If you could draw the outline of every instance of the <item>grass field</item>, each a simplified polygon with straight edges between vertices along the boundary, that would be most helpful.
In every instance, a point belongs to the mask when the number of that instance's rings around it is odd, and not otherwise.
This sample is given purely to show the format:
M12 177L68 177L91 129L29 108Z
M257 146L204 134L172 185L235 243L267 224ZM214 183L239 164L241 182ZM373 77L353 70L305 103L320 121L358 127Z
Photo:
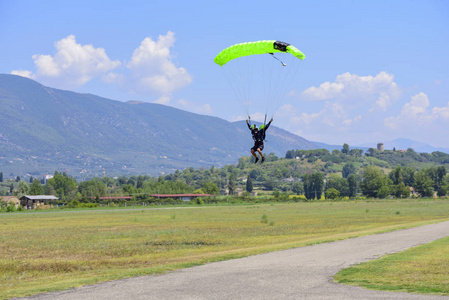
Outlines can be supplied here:
M241 206L213 206L158 209L153 208L73 211L0 214L0 298L30 295L46 291L57 290L121 278L162 272L221 260L318 243L411 227L449 219L449 200L399 200L270 204Z
M416 247L397 254L389 255L379 259L365 263L343 270L336 275L334 279L338 282L347 284L360 286L371 289L408 292L430 294L449 295L449 238L444 238L428 244Z

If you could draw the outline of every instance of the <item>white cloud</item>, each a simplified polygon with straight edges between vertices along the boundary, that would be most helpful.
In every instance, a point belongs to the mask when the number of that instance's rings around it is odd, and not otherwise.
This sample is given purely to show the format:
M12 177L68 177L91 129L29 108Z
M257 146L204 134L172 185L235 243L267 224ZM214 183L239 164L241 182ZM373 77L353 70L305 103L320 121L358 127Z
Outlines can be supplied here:
M318 87L311 87L304 91L303 93L306 97L311 99L314 100L324 100L342 96L342 91L344 88L344 84L342 83L331 83L328 81L323 83Z
M96 48L92 45L85 45L77 43L74 35L70 35L54 43L56 51L54 55L37 54L32 56L36 68L35 72L24 70L14 70L10 73L36 80L43 84L58 88L77 89L93 79L98 78L104 83L117 85L131 94L143 96L151 96L157 98L156 103L169 104L172 93L177 90L186 86L192 82L193 78L185 68L176 66L171 50L174 46L175 36L170 30L166 35L160 35L157 40L153 40L149 37L145 38L131 56L126 66L129 72L125 69L118 69L123 64L118 60L110 60L104 48ZM211 109L204 106L199 111L207 111Z
M194 80L185 68L177 67L173 61L173 56L170 51L174 44L175 40L174 33L170 31L165 35L159 35L157 42L148 37L144 39L139 47L135 50L127 67L131 72L135 84L133 88L136 93L145 94L151 94L162 95L165 99L170 98L171 94L176 90L186 86Z
M15 70L11 72L11 74L20 76L28 78L31 78L32 74L32 72L31 71L21 70Z
M413 128L420 129L425 129L430 127L428 126L433 126L436 128L440 127L441 122L449 122L449 104L445 107L434 107L430 110L428 109L430 106L430 102L427 95L421 92L411 97L411 101L406 103L403 107L399 115L395 117L393 116L385 119L384 124L391 129L409 129Z
M301 101L295 104L281 107L279 111L283 118L278 120L282 127L292 132L300 133L304 138L334 144L350 143L350 145L357 145L366 142L380 141L401 137L408 138L432 144L436 144L435 136L445 137L449 122L449 105L434 104L425 93L415 93L406 98L402 98L401 88L394 82L394 76L385 72L372 76L360 76L347 73L337 76L334 82L330 81L315 87L308 88L301 94L296 94ZM319 101L305 101L303 100L321 100ZM447 145L446 141L443 139L442 143ZM307 95L308 99L303 98Z
M113 84L117 84L121 86L126 82L126 79L124 75L116 72L109 72L103 76L101 80L106 83Z
M205 104L199 105L190 101L188 101L184 99L179 99L177 102L179 108L200 114L207 114L209 115L213 113L212 106L211 108L210 104Z
M294 117L291 118L292 123L300 125L300 124L304 124L308 125L310 124L321 116L324 112L325 111L321 111L317 113L307 114L309 113L302 113L298 116Z
M110 71L122 65L118 60L114 61L110 60L103 48L96 48L91 45L82 45L77 43L74 35L70 35L55 43L56 52L54 56L37 54L32 56L37 69L36 74L29 71L12 71L12 74L19 74L24 75L45 84L61 88L76 88L81 86L96 77L102 77Z
M302 92L302 100L331 100L354 105L360 105L365 102L369 103L373 102L373 108L379 108L385 111L390 106L392 102L400 97L401 92L394 80L394 76L385 72L381 72L375 76L360 76L355 74L345 73L337 76L334 82L324 82L318 87L311 87Z
M156 101L155 99L154 103L166 105L170 103L170 97L168 96L163 96L159 97Z
M246 120L247 118L247 116L239 115L237 116L232 116L231 118L231 122L241 121L242 120Z
M199 114L212 114L212 109L210 105L209 104L206 104L196 107L194 111Z
M279 111L283 118L280 122L287 122L285 128L293 132L302 132L305 138L318 140L330 143L344 142L359 143L378 133L381 129L378 124L393 103L401 97L401 90L394 80L394 75L385 72L381 72L376 75L361 76L356 74L344 73L337 76L334 81L327 81L317 86L313 86L300 93L290 93L290 96L296 97L301 100L296 109L291 105L282 107Z
M402 110L401 114L413 118L417 117L419 114L423 114L426 113L427 107L429 107L430 103L426 94L422 93L413 96L411 102L405 104Z
M448 104L446 107L434 107L432 110L432 114L443 120L448 121L449 121L449 101Z

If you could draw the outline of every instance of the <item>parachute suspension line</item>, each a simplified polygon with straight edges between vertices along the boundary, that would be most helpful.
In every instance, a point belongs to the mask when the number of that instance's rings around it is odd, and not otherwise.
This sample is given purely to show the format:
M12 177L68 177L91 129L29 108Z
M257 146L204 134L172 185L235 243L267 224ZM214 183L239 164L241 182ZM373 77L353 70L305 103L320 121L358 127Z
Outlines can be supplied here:
M271 112L273 116L275 115L280 108L281 104L284 102L284 98L288 96L289 89L291 88L298 72L300 68L301 63L293 63L297 61L292 60L292 61L288 60L291 62L288 67L281 69L285 71L284 72L279 73L277 86L281 87L277 90L278 95L273 103L273 107L271 108ZM282 85L280 81L284 82ZM282 73L284 73L283 75L282 77Z
M251 84L253 77L253 66L245 60L237 60L230 62L232 68L223 68L222 71L229 85L233 91L236 97L237 102L241 103L243 109L249 117L250 110Z
M274 55L273 53L268 53L276 60L282 64L281 66L273 60L264 64L268 70L268 76L264 77L269 79L266 83L268 91L266 99L267 100L266 107L267 112L274 116L274 115L284 101L287 92L289 87L288 83L292 81L292 73L297 65L297 58L288 56L284 56L284 53L279 54L283 57L282 60ZM284 63L284 58L288 60L289 64Z
M271 54L273 58L279 61L282 65L283 66L285 67L287 65L284 63L273 54L275 53L268 53Z

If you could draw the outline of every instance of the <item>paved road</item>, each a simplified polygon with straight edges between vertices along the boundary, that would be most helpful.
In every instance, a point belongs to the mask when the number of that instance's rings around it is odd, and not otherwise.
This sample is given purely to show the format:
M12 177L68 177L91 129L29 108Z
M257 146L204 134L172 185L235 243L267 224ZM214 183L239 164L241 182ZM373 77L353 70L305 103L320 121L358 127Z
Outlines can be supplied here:
M365 299L449 299L449 297L407 294L394 292L372 291L361 288L334 283L331 278L337 272L352 265L374 259L386 254L398 252L417 245L426 243L449 235L449 221L441 223L403 230L299 248L209 264L168 273L161 275L146 276L109 282L88 286L66 291L38 295L28 299L86 300L91 299L206 299Z

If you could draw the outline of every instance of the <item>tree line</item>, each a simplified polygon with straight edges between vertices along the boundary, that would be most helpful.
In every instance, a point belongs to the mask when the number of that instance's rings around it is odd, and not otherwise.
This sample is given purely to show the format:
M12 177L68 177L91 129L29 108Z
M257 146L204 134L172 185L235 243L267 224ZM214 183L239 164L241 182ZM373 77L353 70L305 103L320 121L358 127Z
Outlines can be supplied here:
M404 152L371 150L364 153L358 149L351 149L345 143L341 150L329 151L325 149L307 150L288 150L282 159L271 153L266 155L266 163L254 165L254 157L241 157L236 165L228 165L221 168L212 167L208 168L177 170L173 173L156 177L145 175L113 178L105 177L92 179L80 182L65 173L55 172L54 176L44 184L36 179L26 182L18 177L9 188L9 193L19 196L44 194L57 196L62 204L76 201L80 203L101 203L100 197L132 196L133 201L155 201L148 195L155 194L203 193L215 195L223 194L230 195L243 194L247 196L254 192L267 192L273 195L302 195L308 200L325 198L330 199L363 197L374 198L422 196L429 197L434 195L443 196L449 194L449 179L446 167L449 163L449 155L438 152L419 154L410 149Z

